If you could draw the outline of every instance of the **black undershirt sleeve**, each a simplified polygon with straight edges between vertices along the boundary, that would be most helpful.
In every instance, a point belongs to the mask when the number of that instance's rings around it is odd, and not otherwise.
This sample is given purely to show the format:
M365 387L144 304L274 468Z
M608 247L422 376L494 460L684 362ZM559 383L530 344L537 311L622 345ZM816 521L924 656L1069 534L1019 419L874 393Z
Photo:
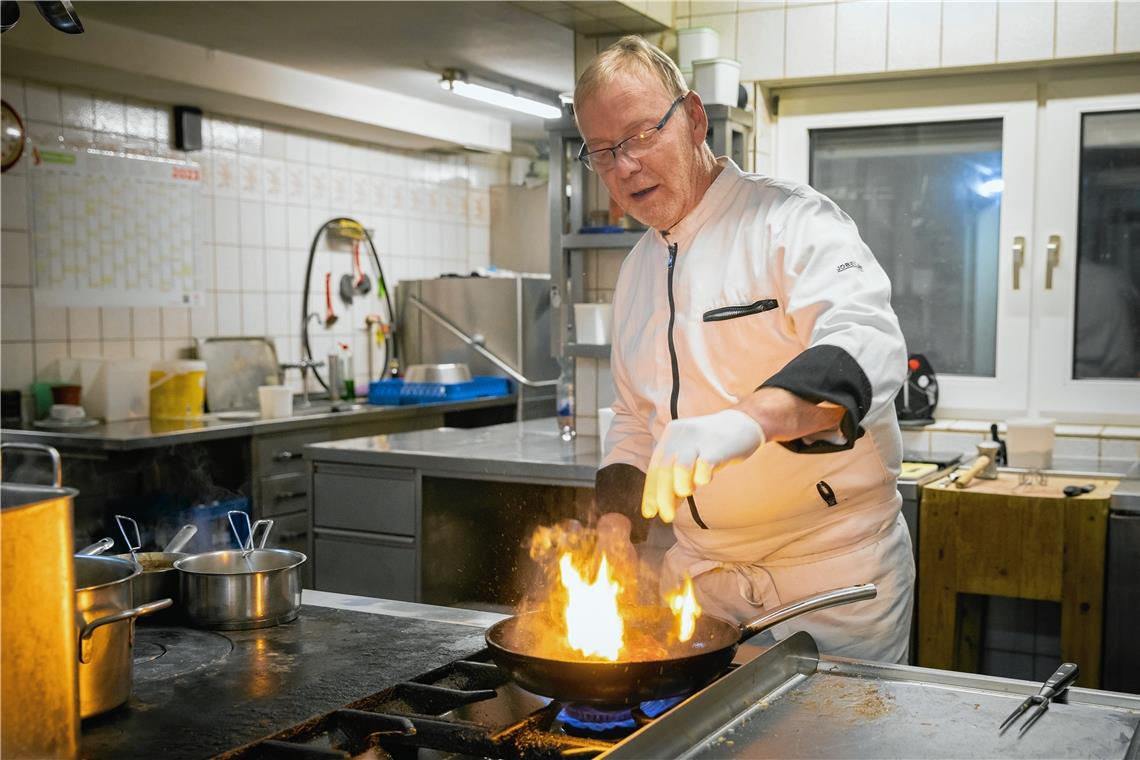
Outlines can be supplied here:
M845 349L831 345L812 346L797 356L760 386L782 388L809 402L829 402L839 405L845 410L839 429L846 439L843 445L821 440L807 443L800 439L780 443L796 453L830 453L851 449L865 431L859 424L867 414L872 401L872 386L859 364Z
M633 543L641 543L647 538L650 522L641 516L641 502L645 484L646 474L632 465L621 463L609 465L598 470L595 480L595 500L599 515L609 512L620 513L628 517L632 524L631 539Z

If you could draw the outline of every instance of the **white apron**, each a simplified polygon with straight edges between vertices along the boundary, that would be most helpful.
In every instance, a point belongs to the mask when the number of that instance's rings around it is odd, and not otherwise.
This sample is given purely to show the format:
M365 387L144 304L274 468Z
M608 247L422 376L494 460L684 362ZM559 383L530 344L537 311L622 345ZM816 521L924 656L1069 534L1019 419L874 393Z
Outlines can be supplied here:
M661 576L661 589L666 592L678 588L686 572L693 577L695 593L704 613L740 624L782 604L835 588L871 582L878 586L877 598L808 613L770 629L777 641L803 629L813 636L822 654L892 663L907 663L915 573L909 532L900 514L894 524L872 539L858 543L845 552L814 555L751 564L720 562L701 558L677 543L667 552Z

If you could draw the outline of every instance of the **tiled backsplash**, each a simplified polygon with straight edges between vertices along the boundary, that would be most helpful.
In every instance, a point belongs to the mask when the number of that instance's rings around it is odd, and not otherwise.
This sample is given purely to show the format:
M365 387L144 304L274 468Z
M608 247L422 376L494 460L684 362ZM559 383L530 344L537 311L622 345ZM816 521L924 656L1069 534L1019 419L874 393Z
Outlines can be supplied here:
M1068 460L1117 460L1121 462L1134 462L1140 459L1140 427L1120 426L1058 424L1055 429L1054 458ZM922 454L956 452L970 454L976 452L976 444L991 437L989 423L970 420L937 420L932 424L920 429L903 429L903 445L907 451ZM999 422L999 435L1005 437L1005 424Z
M301 300L310 243L319 226L335 216L352 216L371 229L390 288L401 279L434 277L447 272L466 272L489 263L490 240L489 186L507 182L508 157L404 151L207 114L203 122L203 151L186 154L172 149L170 106L4 78L1 94L23 117L33 144L74 146L175 156L199 162L204 175L200 233L202 306L154 308L116 307L53 308L37 304L33 288L25 157L2 178L2 387L23 388L37 379L49 379L53 363L60 358L175 358L187 353L195 337L266 334L275 340L280 361L297 361L300 351ZM314 326L314 356L322 358L335 339L352 345L358 379L366 373L364 315L377 311L377 299L346 306L335 300L340 319L330 331ZM323 273L332 271L334 284L352 267L349 253L320 248L312 271L310 309L323 312ZM290 383L299 388L297 373L289 373Z

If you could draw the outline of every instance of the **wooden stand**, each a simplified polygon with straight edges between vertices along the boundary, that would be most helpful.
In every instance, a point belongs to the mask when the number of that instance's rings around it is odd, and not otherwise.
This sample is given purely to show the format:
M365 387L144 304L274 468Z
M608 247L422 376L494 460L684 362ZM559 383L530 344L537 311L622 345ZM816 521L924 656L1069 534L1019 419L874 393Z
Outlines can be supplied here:
M998 480L977 480L963 490L943 479L925 487L921 500L919 570L918 664L925 667L977 672L980 662L981 609L976 601L959 600L959 594L991 595L1061 602L1061 651L1063 659L1080 665L1080 686L1097 687L1100 682L1106 535L1109 501L1117 480L1049 476L1044 484L1021 485L1017 473L1000 473ZM1094 492L1066 498L1061 491L1065 485L1096 483Z

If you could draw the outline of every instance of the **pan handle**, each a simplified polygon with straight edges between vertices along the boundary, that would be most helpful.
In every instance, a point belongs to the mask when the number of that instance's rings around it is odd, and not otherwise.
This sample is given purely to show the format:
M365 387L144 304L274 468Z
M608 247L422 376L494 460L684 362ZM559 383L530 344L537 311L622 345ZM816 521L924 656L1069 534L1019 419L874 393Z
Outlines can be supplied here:
M858 601L872 599L878 594L875 584L868 583L860 585L834 589L788 603L763 614L753 620L741 625L741 642L746 640L767 629L805 613Z
M110 537L104 537L98 541L77 551L75 555L90 556L95 556L100 555L114 546L114 539Z

